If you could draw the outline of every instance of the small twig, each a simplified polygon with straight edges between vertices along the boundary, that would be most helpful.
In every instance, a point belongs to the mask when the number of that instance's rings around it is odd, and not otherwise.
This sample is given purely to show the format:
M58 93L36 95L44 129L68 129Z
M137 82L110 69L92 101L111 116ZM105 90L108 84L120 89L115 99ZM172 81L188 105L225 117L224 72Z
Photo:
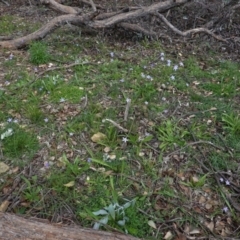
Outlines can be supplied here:
M89 0L90 4L92 6L94 13L97 9L93 1L94 0Z
M129 110L131 103L131 99L127 98L127 102L124 114L124 121L127 121Z
M199 141L191 143L190 143L185 146L184 147L173 152L167 155L167 157L172 155L183 150L184 149L190 146L201 144L205 144L210 145L216 148L217 149L222 150L220 151L224 151L224 149L218 146L217 146L211 142L209 141Z
M64 66L50 68L45 70L45 71L40 72L37 76L37 78L38 78L47 72L61 69L65 69L73 67L78 65L93 64L95 63L83 62L75 62L77 63L72 63L68 65Z
M9 6L11 5L7 2L3 0L0 1L2 2L8 6Z
M107 121L111 123L120 130L126 133L128 132L128 130L124 128L114 121L110 119L104 119L103 122L106 121Z

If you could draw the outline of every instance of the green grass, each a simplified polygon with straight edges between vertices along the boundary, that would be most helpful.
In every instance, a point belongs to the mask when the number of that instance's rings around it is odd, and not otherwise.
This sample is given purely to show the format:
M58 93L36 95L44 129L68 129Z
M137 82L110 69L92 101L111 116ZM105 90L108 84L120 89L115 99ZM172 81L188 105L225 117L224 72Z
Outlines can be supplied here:
M204 224L212 219L229 217L232 222L231 229L236 230L239 225L239 214L227 199L226 194L235 194L239 180L239 134L240 130L239 117L239 64L228 61L220 61L212 54L210 60L191 56L180 57L164 52L164 60L158 58L165 47L159 42L144 40L133 44L131 48L123 49L99 37L86 38L75 33L65 34L60 29L45 41L33 42L26 51L3 63L2 68L5 74L5 80L10 82L0 89L0 144L1 160L10 166L10 172L3 173L0 187L7 187L17 174L21 175L20 185L25 185L24 189L14 192L23 202L15 207L14 211L21 214L33 212L34 216L55 220L55 216L60 216L63 222L67 222L64 213L70 211L75 214L68 219L77 219L82 226L90 228L99 221L106 221L103 217L108 217L106 225L102 224L99 228L109 231L111 227L144 239L163 239L168 230L176 237L172 227L172 221L180 228L185 229L188 223L193 229L200 231L199 236L208 236L209 232ZM79 62L79 65L47 72L38 77L31 71L38 65L38 71L44 71L51 60L57 66L66 66L71 63ZM21 174L24 167L32 166L32 175ZM93 135L100 132L106 136L98 141L92 139ZM221 178L231 181L230 186L216 181ZM12 18L4 17L0 25L5 26ZM231 206L231 210L227 214L222 212L222 207ZM14 133L8 137L5 133L10 127ZM9 33L6 28L0 27L4 34ZM104 214L93 214L100 210L105 210ZM167 67L167 60L171 60L171 65ZM236 231L233 237L240 237ZM12 25L9 31L15 31ZM20 169L14 172L16 166ZM180 66L181 61L185 66Z

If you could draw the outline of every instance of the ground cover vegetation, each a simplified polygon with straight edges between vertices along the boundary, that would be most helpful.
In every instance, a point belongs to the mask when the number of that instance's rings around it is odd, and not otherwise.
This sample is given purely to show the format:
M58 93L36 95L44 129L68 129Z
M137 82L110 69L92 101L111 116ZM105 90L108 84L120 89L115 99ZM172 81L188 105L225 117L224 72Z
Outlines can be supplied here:
M239 200L240 188L240 118L239 114L240 66L237 61L228 60L213 50L205 52L195 48L187 52L180 44L163 46L161 41L144 38L138 39L126 38L123 42L104 35L82 35L70 28L63 28L56 31L44 40L31 43L26 49L20 50L1 49L0 100L0 210L46 219L52 222L61 222L65 224L76 223L84 227L111 231L115 230L144 239L195 239L199 237L213 239L239 239L240 204ZM38 25L29 24L22 19L17 28L15 23L20 16L6 16L1 16L0 29L2 35L12 34L18 29L27 32L31 25L34 30Z

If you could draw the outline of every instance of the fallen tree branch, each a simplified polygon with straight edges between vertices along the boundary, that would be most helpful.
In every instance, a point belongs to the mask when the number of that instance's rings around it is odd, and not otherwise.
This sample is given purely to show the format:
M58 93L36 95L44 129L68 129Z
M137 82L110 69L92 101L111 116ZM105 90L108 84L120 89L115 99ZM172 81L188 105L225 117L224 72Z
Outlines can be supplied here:
M76 226L72 227L67 227L60 224L56 224L54 225L47 222L41 222L36 220L23 218L16 215L5 213L0 213L0 240L43 240L66 240L64 239L73 240L133 240L137 240L137 238L131 236L114 232L112 234L111 232L97 231L92 229L88 229L82 228Z
M227 41L220 36L217 35L212 32L208 29L204 28L197 28L188 30L184 32L181 31L171 24L162 14L158 13L154 13L154 15L158 16L170 29L179 35L186 37L187 36L191 34L202 32L204 32L210 35L216 39L220 41L227 42Z
M48 6L53 9L59 12L66 14L76 14L82 10L80 9L69 6L64 5L57 2L53 0L40 0L41 3Z

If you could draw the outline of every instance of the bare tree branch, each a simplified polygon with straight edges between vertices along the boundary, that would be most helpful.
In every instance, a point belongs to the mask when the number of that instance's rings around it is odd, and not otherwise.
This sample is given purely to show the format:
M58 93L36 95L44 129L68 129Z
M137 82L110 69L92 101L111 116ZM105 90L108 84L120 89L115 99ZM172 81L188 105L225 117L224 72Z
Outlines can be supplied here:
M163 15L158 13L153 13L157 16L173 31L178 34L185 37L191 34L202 32L204 32L210 35L216 39L220 41L227 42L227 41L220 36L217 35L213 33L208 29L204 28L197 28L188 30L184 32L181 31L171 24Z

